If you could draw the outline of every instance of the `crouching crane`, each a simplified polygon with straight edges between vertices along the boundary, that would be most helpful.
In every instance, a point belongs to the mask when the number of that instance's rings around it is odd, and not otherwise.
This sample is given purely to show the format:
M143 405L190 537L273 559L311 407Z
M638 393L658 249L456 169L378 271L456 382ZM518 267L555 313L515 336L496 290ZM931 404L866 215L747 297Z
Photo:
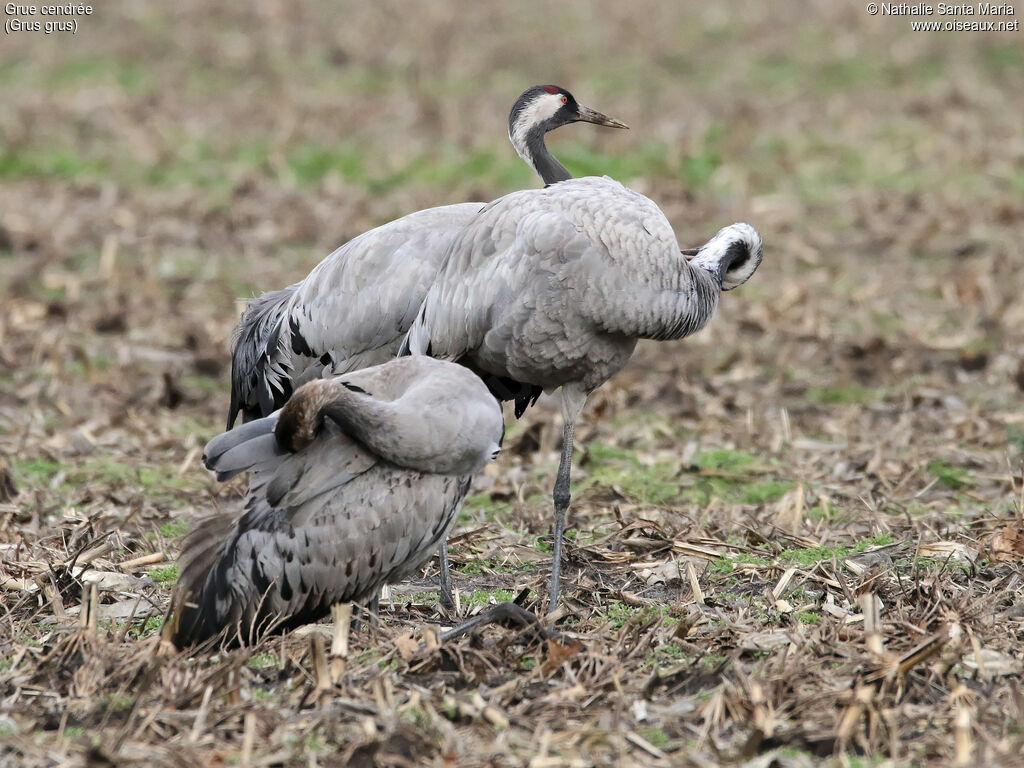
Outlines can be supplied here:
M564 424L562 453L554 490L554 560L549 588L550 612L556 608L575 425L589 394L627 364L639 338L666 340L683 338L702 329L715 311L721 291L736 288L752 276L762 259L762 241L755 228L743 223L726 227L700 249L681 252L669 221L654 202L608 178L589 177L507 195L484 208L454 240L446 260L403 344L401 353L426 355L462 363L480 374L499 398L515 400L517 416L544 391L560 390Z
M454 523L473 474L498 455L504 430L500 407L481 380L464 367L423 357L399 359L340 377L310 382L296 392L281 411L215 437L206 447L204 462L222 481L249 470L251 481L241 516L215 516L201 523L186 539L182 552L172 642L181 649L217 637L227 644L250 644L267 633L282 631L327 615L336 602L366 602L376 597L382 585L397 582L419 569L436 551Z

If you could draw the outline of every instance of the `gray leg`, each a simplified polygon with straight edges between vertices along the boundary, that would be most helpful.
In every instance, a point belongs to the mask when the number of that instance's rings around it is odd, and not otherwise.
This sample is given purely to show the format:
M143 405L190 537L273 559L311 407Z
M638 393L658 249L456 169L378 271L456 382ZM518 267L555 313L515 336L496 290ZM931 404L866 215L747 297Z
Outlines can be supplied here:
M566 419L563 430L563 447L553 495L555 517L554 528L552 573L549 585L549 613L555 612L558 604L562 550L562 541L564 536L566 512L570 501L570 475L573 450L574 422Z
M356 606L351 621L351 628L353 632L360 632L362 628L362 624L361 617L365 616L369 626L379 626L379 615L380 591L378 591L367 606L368 607Z
M454 594L451 580L450 567L446 539L441 542L439 553L439 578L440 582L439 593L439 601L442 608L451 614L455 609Z

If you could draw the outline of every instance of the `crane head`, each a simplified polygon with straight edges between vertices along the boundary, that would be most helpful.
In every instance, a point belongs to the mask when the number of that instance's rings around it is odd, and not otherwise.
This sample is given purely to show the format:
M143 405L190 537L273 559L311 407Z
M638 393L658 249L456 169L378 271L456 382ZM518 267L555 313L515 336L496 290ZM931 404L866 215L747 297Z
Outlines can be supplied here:
M763 259L763 245L759 233L750 225L742 222L730 225L722 229L709 241L698 249L683 250L682 254L688 258L692 266L705 269L717 275L721 281L722 290L731 290L746 282L754 273Z
M274 433L279 446L289 452L298 452L313 442L324 423L323 409L331 400L333 389L331 380L323 379L315 379L305 384L296 391L280 411Z
M523 136L538 127L544 133L571 122L587 122L608 127L629 128L625 123L578 103L571 93L557 85L537 85L529 88L521 94L512 107L509 118L509 134L515 144L516 136Z

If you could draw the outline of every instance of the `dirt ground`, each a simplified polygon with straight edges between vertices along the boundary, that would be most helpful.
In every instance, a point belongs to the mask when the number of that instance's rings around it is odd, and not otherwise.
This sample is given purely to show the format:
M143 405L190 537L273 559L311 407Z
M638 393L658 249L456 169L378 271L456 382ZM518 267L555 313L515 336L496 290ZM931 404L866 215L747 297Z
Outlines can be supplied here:
M20 766L192 765L703 766L1023 765L1024 741L1024 483L1024 253L1024 39L1019 32L911 32L909 17L869 15L861 3L719 4L636 2L416 3L149 3L110 0L79 19L77 33L9 33L0 47L0 764ZM726 296L709 328L685 342L643 344L627 369L592 396L578 432L561 640L539 642L528 633L498 626L438 649L437 566L389 593L381 626L352 630L342 651L330 621L242 651L180 656L159 641L181 537L200 515L237 509L243 484L218 485L199 464L203 443L222 429L227 409L229 337L243 298L296 281L345 239L409 211L538 185L505 140L508 106L524 87L541 81L565 85L584 103L630 123L630 132L575 125L551 136L550 146L575 175L607 173L659 202L687 247L735 220L751 221L765 238L765 261L750 283ZM561 431L556 407L546 400L509 428L508 451L476 479L451 545L461 619L527 590L526 607L541 608L550 558L550 501Z

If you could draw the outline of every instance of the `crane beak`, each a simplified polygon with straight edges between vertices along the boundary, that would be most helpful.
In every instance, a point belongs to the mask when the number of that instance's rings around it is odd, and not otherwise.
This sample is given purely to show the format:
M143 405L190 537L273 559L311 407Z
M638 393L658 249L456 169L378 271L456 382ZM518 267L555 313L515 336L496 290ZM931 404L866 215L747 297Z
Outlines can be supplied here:
M578 109L578 115L574 121L579 121L586 122L608 127L628 129L628 125L618 120L609 117L602 113L579 104Z
M681 249L681 253L689 260L690 260L699 254L700 250L698 247L694 249Z

